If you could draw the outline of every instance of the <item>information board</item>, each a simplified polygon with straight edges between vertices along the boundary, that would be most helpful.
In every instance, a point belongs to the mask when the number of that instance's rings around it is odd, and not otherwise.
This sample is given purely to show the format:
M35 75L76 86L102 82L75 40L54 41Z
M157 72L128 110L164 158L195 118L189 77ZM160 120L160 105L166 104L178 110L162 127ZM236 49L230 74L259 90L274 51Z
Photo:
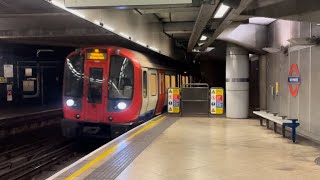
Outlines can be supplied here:
M4 67L4 77L9 78L13 77L13 65L11 64L5 64Z
M180 113L180 89L178 88L169 88L168 91L168 106L167 104L168 109L168 113Z
M210 112L211 114L215 114L220 115L224 113L224 88L214 87L210 89Z

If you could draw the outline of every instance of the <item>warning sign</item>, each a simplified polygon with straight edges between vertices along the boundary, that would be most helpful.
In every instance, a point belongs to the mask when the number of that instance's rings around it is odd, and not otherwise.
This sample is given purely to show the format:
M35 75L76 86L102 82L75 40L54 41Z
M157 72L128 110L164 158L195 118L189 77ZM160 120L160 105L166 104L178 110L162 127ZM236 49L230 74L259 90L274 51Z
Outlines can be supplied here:
M224 112L224 89L222 88L213 87L210 91L211 93L210 106L210 110L211 114L223 114Z
M178 88L169 88L168 91L168 113L180 113L180 89Z
M5 77L0 77L0 83L7 83L7 78Z
M7 85L7 101L12 101L13 100L12 93L12 85Z

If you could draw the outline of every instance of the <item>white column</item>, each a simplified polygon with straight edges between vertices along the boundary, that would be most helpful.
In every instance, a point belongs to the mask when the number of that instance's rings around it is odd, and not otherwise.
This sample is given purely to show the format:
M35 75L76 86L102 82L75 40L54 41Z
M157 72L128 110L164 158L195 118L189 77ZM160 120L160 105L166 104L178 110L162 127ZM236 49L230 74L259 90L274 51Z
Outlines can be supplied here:
M248 51L240 47L233 44L228 44L227 48L226 65L226 116L229 118L248 118L249 104L249 55Z

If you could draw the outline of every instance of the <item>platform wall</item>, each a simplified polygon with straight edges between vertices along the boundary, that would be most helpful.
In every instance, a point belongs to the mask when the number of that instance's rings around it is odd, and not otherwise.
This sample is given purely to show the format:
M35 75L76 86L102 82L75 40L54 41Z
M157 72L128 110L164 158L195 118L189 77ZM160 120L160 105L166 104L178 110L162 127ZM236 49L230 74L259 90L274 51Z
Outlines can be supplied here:
M320 104L320 46L297 46L289 48L288 54L281 52L270 54L267 55L267 109L273 112L293 118L298 118L302 124L297 130L302 134L317 140L320 140L320 112L319 108ZM320 34L320 26L313 24L279 20L269 25L268 35L269 39L269 47L279 47L289 45L288 39L293 38L319 36ZM301 83L297 97L293 97L290 93L288 85L288 74L290 65L295 63L298 64L301 76ZM272 87L276 87L276 82L279 82L279 95L272 95Z

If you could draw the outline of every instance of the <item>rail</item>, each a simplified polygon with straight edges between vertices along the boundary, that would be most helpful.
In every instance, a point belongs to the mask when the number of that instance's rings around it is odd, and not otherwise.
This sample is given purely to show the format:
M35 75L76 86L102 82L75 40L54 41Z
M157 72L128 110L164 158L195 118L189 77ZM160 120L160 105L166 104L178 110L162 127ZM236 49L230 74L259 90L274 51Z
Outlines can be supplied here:
M0 118L0 138L2 138L7 137L11 135L15 135L20 133L52 125L57 124L59 123L63 116L62 109L60 108L61 109L56 109L38 112L19 116Z

